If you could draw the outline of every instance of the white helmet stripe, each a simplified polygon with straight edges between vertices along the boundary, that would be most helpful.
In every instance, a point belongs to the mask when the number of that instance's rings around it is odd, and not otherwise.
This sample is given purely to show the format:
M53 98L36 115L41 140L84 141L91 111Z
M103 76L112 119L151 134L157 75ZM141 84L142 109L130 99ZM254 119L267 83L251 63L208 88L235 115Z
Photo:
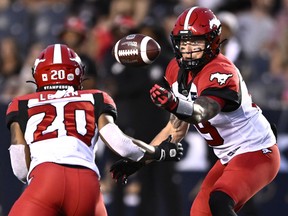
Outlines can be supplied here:
M59 44L55 44L54 46L53 61L54 64L61 63L62 63L61 47L61 45Z
M195 9L198 7L192 7L188 12L185 18L184 26L184 30L188 30L189 22L190 17L192 13L194 10Z

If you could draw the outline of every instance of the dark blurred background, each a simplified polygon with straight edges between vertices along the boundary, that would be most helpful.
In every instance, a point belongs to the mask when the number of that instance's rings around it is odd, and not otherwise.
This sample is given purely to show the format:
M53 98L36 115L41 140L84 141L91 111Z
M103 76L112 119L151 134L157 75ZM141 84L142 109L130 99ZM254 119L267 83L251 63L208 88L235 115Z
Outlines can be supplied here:
M0 216L6 216L13 204L25 187L12 173L8 150L10 143L9 132L5 125L5 114L8 104L14 97L35 91L35 85L25 82L32 79L31 69L36 57L43 48L52 43L65 43L77 52L86 66L86 80L83 84L85 89L96 88L106 91L115 99L119 113L118 124L125 133L148 142L155 136L167 121L168 115L153 105L149 97L149 90L155 82L160 84L167 64L173 56L169 36L178 15L186 8L197 5L211 8L222 22L222 37L229 40L223 44L221 51L237 65L244 78L255 103L261 107L266 117L277 125L279 133L278 142L281 153L281 171L273 182L254 197L240 212L240 216L257 216L286 215L288 210L288 95L288 0L138 0L0 0L0 131L1 135L0 150ZM178 163L155 164L142 170L131 178L127 186L123 186L112 181L108 171L111 164L119 158L106 149L100 140L96 161L102 173L102 189L107 207L110 216L139 216L143 215L176 216L188 215L191 204L205 174L215 159L201 137L191 128L183 143L185 150L185 157ZM161 45L162 51L158 59L151 65L140 68L130 68L117 63L111 54L111 50L116 41L131 33L141 33L151 36Z

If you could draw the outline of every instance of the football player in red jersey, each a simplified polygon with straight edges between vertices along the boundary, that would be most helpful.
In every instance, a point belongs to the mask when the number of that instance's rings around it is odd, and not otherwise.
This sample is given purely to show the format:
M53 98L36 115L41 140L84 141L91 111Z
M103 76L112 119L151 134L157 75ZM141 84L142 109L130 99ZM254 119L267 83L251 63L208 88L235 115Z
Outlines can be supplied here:
M170 137L161 142L160 146L154 147L125 135L114 122L117 115L116 107L112 98L105 92L98 90L81 90L84 68L79 57L73 50L62 44L53 44L44 49L34 63L33 74L37 88L37 92L15 98L8 107L7 114L7 125L11 133L11 142L10 151L11 163L14 174L23 182L28 181L28 186L13 206L9 215L14 216L39 216L77 215L82 216L94 215L103 216L107 215L100 190L99 179L99 171L94 161L95 157L95 146L99 135L108 147L116 153L133 161L140 161L144 163L148 161L164 161L179 160L183 150L180 143L176 144L169 142Z
M174 142L178 142L179 137L183 137L190 124L194 125L197 130L203 137L219 159L208 173L202 184L201 188L192 205L190 212L190 216L235 216L237 211L254 195L273 180L279 171L280 163L280 156L275 137L269 123L263 115L260 108L253 103L241 74L234 64L220 52L221 23L209 8L193 7L187 9L179 16L171 33L171 39L175 53L175 58L171 60L166 70L165 76L167 80L167 85L163 87L155 84L150 91L151 99L155 104L171 113L171 118L167 125L154 139L153 144L158 142L169 134L174 134ZM118 172L119 176L126 173L124 168L118 170L119 162L113 166L113 172ZM131 166L135 166L135 163L130 162Z

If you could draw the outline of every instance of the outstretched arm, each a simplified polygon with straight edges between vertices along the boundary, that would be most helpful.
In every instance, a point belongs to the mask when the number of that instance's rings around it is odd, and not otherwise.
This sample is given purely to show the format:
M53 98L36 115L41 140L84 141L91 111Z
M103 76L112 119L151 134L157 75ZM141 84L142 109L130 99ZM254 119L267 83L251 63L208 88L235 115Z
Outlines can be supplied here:
M172 115L171 113L170 118L167 124L153 140L152 140L151 144L153 145L157 145L167 138L170 134L172 137L172 142L177 143L179 143L185 136L186 135L189 128L190 124L181 120L179 120L173 113Z
M113 117L107 114L102 114L99 118L98 123L99 131L101 138L106 145L113 151L123 157L128 158L134 161L143 160L141 161L153 160L160 161L179 160L182 155L182 148L179 148L179 144L172 143L170 139L168 141L167 137L158 143L157 147L148 144L140 140L130 137L123 133L115 123ZM175 154L170 154L170 151L175 151Z
M187 133L189 127L189 123L179 120L175 115L171 114L169 122L167 124L159 134L155 137L151 143L151 145L155 146L159 146L159 143L161 143L160 146L169 146L165 142L166 138L171 136L171 142L176 143L178 143L178 149L181 154L180 156L182 156L183 152L182 154L183 149L181 144L179 143ZM141 162L135 162L125 159L121 159L112 165L110 171L112 173L112 177L118 181L120 181L124 184L128 183L127 182L128 177L136 172L144 166L145 166L145 163ZM152 161L148 161L148 163L150 162Z

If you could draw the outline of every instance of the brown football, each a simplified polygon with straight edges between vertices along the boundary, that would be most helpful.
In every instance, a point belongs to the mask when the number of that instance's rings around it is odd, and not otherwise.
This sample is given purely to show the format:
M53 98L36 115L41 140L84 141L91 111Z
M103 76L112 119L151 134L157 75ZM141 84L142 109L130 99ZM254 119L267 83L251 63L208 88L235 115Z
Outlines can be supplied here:
M141 34L131 34L127 36L126 36L121 39L115 44L113 48L112 53L116 60L120 63L127 66L136 66L134 67L148 65L152 63L156 60L159 55L161 51L161 48L159 44L152 38L148 36Z

